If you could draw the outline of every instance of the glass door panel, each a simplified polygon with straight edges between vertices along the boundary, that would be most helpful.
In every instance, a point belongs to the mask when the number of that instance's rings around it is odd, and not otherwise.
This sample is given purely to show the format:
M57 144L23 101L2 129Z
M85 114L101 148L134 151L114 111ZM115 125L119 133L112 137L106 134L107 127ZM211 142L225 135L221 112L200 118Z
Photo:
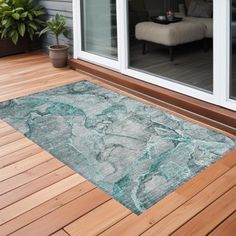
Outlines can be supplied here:
M118 55L117 54L118 49L117 48L117 28L116 5L116 0L81 0L81 14L82 18L81 20L82 42L82 51L83 51L111 59L117 60Z
M185 85L205 91L209 93L213 93L213 1L209 0L202 2L201 11L197 12L193 5L187 5L187 1L177 0L162 0L158 1L152 0L130 0L128 5L129 33L129 68L141 72L163 78L176 83ZM157 16L163 17L158 20Z

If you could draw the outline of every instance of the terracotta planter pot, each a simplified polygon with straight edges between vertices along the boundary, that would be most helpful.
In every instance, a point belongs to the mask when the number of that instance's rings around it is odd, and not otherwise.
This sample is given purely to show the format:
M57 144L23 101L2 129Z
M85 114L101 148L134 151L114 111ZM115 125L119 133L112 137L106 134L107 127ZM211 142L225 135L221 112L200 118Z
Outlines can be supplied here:
M65 67L67 65L68 59L68 52L69 46L65 45L53 45L48 47L49 51L49 56L54 67L58 68Z
M27 37L23 37L23 38L20 37L18 41L17 45L16 45L12 42L10 38L2 39L0 41L0 57L11 55L17 54L20 53L28 52L29 50L29 42Z

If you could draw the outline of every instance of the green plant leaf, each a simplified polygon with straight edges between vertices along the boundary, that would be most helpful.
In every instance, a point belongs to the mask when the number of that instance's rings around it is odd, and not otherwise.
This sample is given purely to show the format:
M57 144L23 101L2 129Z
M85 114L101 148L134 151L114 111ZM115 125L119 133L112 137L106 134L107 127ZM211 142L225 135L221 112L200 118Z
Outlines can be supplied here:
M28 13L28 17L31 22L33 19L33 18L31 13Z
M35 23L31 22L30 21L29 26L36 31L37 29L37 27Z
M26 24L22 23L18 25L18 29L19 33L22 37L25 35L25 25Z
M69 31L67 29L63 31L63 35L67 38L69 37Z
M34 15L37 16L45 15L45 12L41 10L36 10L35 12L34 10Z
M39 1L31 0L0 0L0 37L8 38L7 37L11 38L14 43L17 43L19 36L23 37L27 33L32 40L36 34L38 36L43 27L45 27L46 23L44 19L41 16L45 14L44 9L37 2Z
M9 8L9 5L6 3L2 3L0 6L2 8Z
M50 18L47 22L47 28L46 26L45 30L41 31L40 35L49 31L51 31L53 33L57 40L57 43L59 43L58 40L60 35L64 35L66 38L68 35L68 31L66 25L66 19L62 15L56 14L54 17Z
M2 39L6 37L7 37L7 30L8 29L4 28L1 33L1 39Z
M8 20L6 19L2 21L2 24L3 26L7 24Z
M19 7L14 10L16 11L24 11L24 8L20 7Z
M13 22L12 18L8 18L7 21L6 25L5 23L5 28L10 28L12 26Z
M46 33L50 31L50 29L51 28L47 27L45 28L39 33L39 37Z
M21 15L21 18L23 18L27 17L28 13L27 10L25 13L24 11Z
M15 20L19 20L20 18L20 14L16 12L17 13L13 13L12 16Z
M32 28L28 28L28 33L31 40L33 40L34 30Z
M4 18L6 16L12 16L12 11L11 10L7 11L9 10L4 10L3 14Z
M34 19L34 22L38 23L40 25L45 26L45 21L38 19Z
M16 45L18 41L19 35L17 31L13 31L15 32L13 33L11 38L13 43Z

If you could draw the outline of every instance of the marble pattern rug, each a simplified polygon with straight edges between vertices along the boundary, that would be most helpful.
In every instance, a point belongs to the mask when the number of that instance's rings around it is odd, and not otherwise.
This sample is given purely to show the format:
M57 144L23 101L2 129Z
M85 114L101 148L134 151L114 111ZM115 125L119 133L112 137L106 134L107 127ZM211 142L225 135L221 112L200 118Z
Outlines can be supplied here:
M109 194L136 214L140 214L220 158L227 152L236 147L236 140L162 110L158 109L86 81L76 83L28 96L0 103L0 118L7 122L33 141Z

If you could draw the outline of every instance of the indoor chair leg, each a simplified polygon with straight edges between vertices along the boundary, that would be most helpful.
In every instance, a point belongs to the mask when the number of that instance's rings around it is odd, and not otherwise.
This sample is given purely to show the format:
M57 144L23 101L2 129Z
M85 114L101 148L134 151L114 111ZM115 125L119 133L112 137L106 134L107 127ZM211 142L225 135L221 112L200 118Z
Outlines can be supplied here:
M142 44L142 53L144 56L147 52L147 45L146 41L143 41Z
M169 46L168 49L169 47L169 51L170 61L174 61L174 50L173 46Z
M203 41L204 52L208 52L209 50L209 43L207 38L204 38Z

